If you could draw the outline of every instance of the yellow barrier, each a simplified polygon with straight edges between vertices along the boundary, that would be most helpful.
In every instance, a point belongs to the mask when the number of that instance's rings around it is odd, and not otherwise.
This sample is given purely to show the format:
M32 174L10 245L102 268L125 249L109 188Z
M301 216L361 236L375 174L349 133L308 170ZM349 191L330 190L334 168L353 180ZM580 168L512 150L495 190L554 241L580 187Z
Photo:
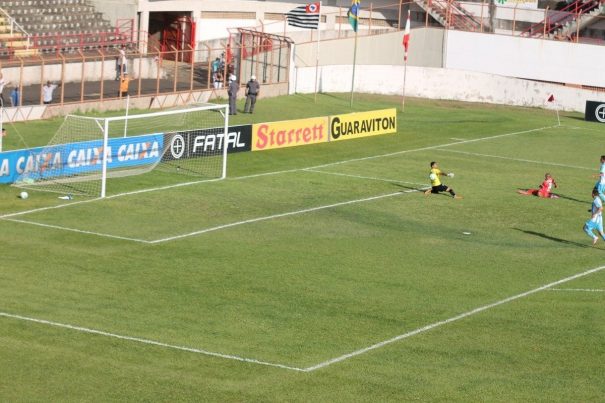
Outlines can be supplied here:
M373 111L352 113L333 116L264 123L252 125L252 151L256 151L335 141L392 133L397 132L396 108Z
M364 137L397 132L396 108L373 111L352 113L348 114L338 115L330 117L330 141L337 141Z

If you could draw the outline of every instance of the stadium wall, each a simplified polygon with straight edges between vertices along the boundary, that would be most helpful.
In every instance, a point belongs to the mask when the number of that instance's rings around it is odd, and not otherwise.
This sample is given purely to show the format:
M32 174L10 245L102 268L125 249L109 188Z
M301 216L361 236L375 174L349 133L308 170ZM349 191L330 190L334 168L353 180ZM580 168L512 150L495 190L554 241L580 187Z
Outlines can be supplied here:
M361 65L403 65L404 51L402 44L402 32L392 32L384 34L358 37L358 46L357 63ZM444 39L444 30L437 28L424 28L413 30L413 41L410 45L409 58L409 63L416 66L435 67L442 67L444 63L443 55ZM353 65L354 36L349 38L321 41L319 65ZM294 60L297 67L315 66L317 45L313 43L304 43L294 47Z
M443 67L460 70L467 70L523 78L569 84L582 85L605 88L605 75L602 70L605 65L605 53L602 46L567 42L524 38L513 36L484 34L452 30L446 31L445 63ZM412 37L411 47L415 43Z
M493 74L451 69L408 66L406 82L406 96L434 99L441 99L532 107L555 108L583 113L586 100L605 101L605 93L573 87L508 77ZM355 92L393 95L402 95L403 89L404 67L388 65L358 65L356 69ZM340 65L320 67L319 87L321 92L348 92L351 88L352 66ZM290 93L314 93L315 67L297 67L290 89ZM551 93L555 95L556 103L552 104L545 101Z
M52 63L32 65L24 65L22 74L20 66L6 67L2 69L5 80L14 83L20 82L23 86L39 84L48 80L55 82L79 82L84 81L89 82L99 81L101 78L105 80L111 80L115 78L116 74L116 63L115 58L109 57L103 61L88 61L85 63L80 62L58 63ZM140 58L129 58L128 63L128 68L131 75L136 78L157 78L158 74L158 66L157 61L150 57L142 57ZM166 73L161 70L160 77L164 77Z

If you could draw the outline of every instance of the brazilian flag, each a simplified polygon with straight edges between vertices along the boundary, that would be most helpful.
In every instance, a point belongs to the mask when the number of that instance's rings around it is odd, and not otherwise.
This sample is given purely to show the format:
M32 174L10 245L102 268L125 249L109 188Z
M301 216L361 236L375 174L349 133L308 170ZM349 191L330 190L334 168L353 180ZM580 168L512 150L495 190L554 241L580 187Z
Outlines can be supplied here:
M361 0L352 0L352 3L350 8L349 9L347 14L349 22L355 32L357 32L358 28L360 6Z

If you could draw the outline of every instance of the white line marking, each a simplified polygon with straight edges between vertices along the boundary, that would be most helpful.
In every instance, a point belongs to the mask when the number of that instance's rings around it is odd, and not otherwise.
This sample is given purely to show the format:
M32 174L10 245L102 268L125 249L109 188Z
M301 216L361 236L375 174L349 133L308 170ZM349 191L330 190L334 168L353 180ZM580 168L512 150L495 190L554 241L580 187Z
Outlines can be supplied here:
M52 206L33 209L14 213L10 213L2 215L0 215L0 219L4 219L28 214L63 208L86 203L103 200L104 199L98 198L93 198L95 199L90 199L78 201Z
M456 153L474 156L478 156L485 157L509 160L520 162L539 164L543 165L558 166L562 167L569 168L594 171L596 168L591 168L579 166L563 164L551 162L544 161L540 161L523 159L487 154L469 152L465 151L446 149L439 149L436 151L440 151L452 153Z
M317 170L309 168L303 171L324 174L337 176L350 177L360 179L364 179L394 183L408 184L415 185L426 186L426 183L421 183L404 181L393 179L373 177L364 176L340 173L321 170Z
M551 288L553 289L549 289L549 291L559 291L578 292L605 292L605 289L567 289Z
M408 153L436 149L444 147L481 141L544 130L559 127L557 126L548 126L539 128L479 138L432 146L423 147L415 149L401 150L396 152L352 159L308 167L263 173L237 177L227 178L229 180L241 180L265 176L304 171L317 169L335 165L339 165L347 163L387 157ZM105 198L97 198L68 203L55 206L39 208L15 213L0 215L0 220L12 217L50 210L73 206L85 203L110 199L142 193L165 190L173 188L212 182L216 180L201 180L154 188L112 195ZM219 227L211 230L222 229ZM202 233L208 231L202 229ZM233 226L228 224L225 227ZM55 227L59 229L62 227Z
M516 132L507 133L479 138L438 145L430 146L407 150L403 150L390 153L383 154L340 161L310 167L306 169L314 169L323 168L329 166L338 165L353 162L363 161L372 159L381 158L404 154L414 152L432 150L456 145L465 144L493 139L522 134L556 128L557 126L548 126L544 127Z
M450 138L451 140L462 141L464 141L468 139L460 138Z
M383 347L396 342L425 332L468 317L487 310L531 295L541 291L549 289L561 284L586 276L596 273L605 269L605 265L556 281L523 293L515 295L491 304L485 305L442 321L437 322L372 345L368 347L331 359L304 369L308 372L314 371L328 366L366 353Z
M38 226L46 228L57 229L66 231L98 236L103 237L124 240L132 241L142 243L149 243L149 241L139 239L109 234L96 232L77 229L62 226L47 224L36 222L24 220L9 218L4 218L5 221L9 221L13 222L26 224Z
M228 354L224 354L200 349L174 345L152 340L137 337L127 336L117 334L89 328L34 318L2 312L0 312L0 316L15 319L37 323L92 334L151 345L200 354L219 358L239 361L254 364L302 372L306 371L303 369L289 366L276 363L272 363L254 359L246 358Z
M442 321L437 322L367 347L306 368L300 368L282 364L274 363L227 354L213 352L200 349L174 345L142 338L122 335L89 328L18 315L4 312L0 312L0 317L3 317L31 322L108 337L162 347L220 358L273 367L300 372L311 372L366 353L396 342L425 332L507 303L526 297L541 291L551 289L556 286L570 281L596 273L605 269L605 266L601 266L545 285L523 293L515 295L494 303L483 306Z
M591 131L593 131L601 133L605 133L605 131L601 129L596 129L588 127L580 127L576 126L562 125L565 127L576 130Z
M219 230L256 222L264 221L312 212L347 205L371 201L377 200L390 197L399 196L408 193L417 192L420 190L415 189L409 190L364 198L335 203L333 204L320 206L304 209L283 213L260 217L217 226L204 229L188 233L151 241L147 243L154 244L161 243L175 240L198 235Z

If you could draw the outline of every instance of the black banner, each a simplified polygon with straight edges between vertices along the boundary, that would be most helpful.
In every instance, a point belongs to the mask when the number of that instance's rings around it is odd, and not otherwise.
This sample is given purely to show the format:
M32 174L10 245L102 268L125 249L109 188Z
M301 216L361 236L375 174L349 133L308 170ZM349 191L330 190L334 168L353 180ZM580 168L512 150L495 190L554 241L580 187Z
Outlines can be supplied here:
M167 148L162 160L177 160L208 155L217 155L222 151L225 143L224 128L214 128L195 130L174 132L165 134L164 142ZM229 126L227 139L228 153L251 151L252 135L252 125Z
M586 101L585 114L585 120L590 121L605 123L605 102Z

